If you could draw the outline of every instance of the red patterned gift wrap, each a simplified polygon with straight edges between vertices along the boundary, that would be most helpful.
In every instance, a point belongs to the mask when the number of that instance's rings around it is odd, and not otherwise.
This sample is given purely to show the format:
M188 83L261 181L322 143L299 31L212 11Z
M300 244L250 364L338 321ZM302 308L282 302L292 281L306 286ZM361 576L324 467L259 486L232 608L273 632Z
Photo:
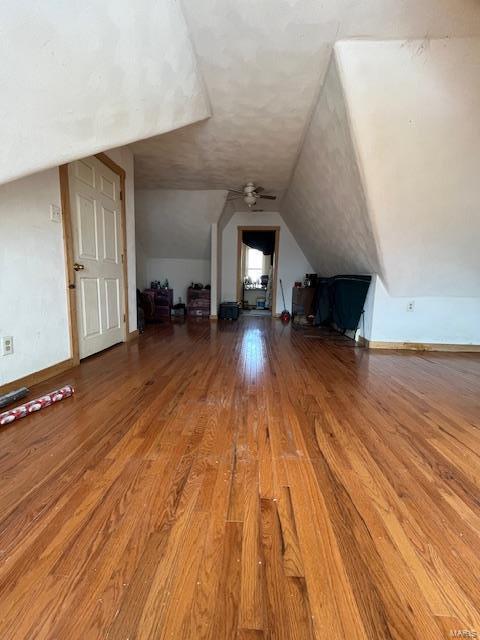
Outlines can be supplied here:
M40 398L30 401L15 408L2 413L0 413L0 426L6 425L14 421L25 417L30 414L40 410L74 394L74 388L70 385L66 385L66 386L40 397Z

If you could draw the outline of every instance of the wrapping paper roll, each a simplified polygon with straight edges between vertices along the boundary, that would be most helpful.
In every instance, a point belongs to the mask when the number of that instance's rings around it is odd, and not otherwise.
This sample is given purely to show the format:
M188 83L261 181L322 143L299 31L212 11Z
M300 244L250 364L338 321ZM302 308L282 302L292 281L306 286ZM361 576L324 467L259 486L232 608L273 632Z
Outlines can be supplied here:
M35 400L30 401L11 410L1 413L0 414L0 426L9 424L14 421L25 417L28 415L59 401L71 396L74 394L74 388L70 385L66 385L66 386L47 394Z

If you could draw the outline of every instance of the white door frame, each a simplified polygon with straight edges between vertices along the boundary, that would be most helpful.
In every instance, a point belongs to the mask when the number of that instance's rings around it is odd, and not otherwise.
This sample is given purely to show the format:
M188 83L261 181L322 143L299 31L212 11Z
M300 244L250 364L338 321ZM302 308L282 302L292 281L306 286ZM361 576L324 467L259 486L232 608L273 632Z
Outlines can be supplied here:
M271 313L272 317L280 317L276 312L277 302L277 287L279 268L279 254L280 234L281 226L253 225L247 226L237 226L237 262L236 281L237 301L241 301L242 283L243 279L242 274L242 245L243 231L271 231L275 232L275 240L274 257L272 291L272 306Z

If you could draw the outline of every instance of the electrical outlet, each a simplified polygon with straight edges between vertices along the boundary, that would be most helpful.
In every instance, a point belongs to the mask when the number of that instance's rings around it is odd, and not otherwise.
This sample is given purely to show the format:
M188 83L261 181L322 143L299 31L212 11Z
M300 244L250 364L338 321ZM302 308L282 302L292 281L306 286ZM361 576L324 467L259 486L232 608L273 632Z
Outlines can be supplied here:
M61 220L61 210L59 206L57 205L51 204L50 207L50 220L53 222L59 223Z
M413 312L415 308L415 302L412 300L407 303L407 309L406 307L407 312Z
M2 337L0 341L1 355L5 356L13 354L13 337L11 336L4 336L6 337Z

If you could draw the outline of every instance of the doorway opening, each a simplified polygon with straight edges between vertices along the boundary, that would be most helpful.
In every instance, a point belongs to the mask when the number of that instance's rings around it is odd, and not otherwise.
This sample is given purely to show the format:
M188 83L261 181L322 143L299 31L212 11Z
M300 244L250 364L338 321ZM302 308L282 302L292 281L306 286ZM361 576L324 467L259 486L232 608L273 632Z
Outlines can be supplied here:
M248 315L269 316L275 314L276 301L279 233L279 227L252 227L238 227L237 286L237 298L241 304L242 311Z

